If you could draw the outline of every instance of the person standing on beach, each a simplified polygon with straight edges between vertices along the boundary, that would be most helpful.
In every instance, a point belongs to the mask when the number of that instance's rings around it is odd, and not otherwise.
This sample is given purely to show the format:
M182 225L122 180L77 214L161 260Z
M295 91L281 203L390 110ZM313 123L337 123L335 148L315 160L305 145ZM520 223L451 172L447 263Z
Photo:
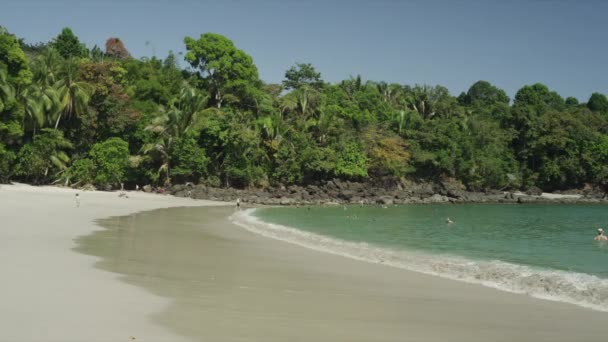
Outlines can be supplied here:
M240 198L237 198L236 201L236 209L239 210L240 208Z
M75 199L76 207L78 208L80 205L80 198L78 193L75 194Z
M593 239L596 241L608 241L608 236L604 235L604 230L602 228L598 228L597 232L598 232L595 238Z

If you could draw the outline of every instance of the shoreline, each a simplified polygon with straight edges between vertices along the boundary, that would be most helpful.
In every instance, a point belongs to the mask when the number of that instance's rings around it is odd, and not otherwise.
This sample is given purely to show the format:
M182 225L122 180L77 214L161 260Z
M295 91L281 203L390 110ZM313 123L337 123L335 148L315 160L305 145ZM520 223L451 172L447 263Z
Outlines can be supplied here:
M155 321L179 334L202 340L242 341L247 340L282 341L296 339L322 341L480 341L604 341L605 335L604 324L608 314L564 303L543 300L477 285L383 265L373 264L295 246L244 230L227 221L235 209L224 207L194 209L178 208L137 214L132 221L106 222L106 230L97 232L81 240L79 251L102 258L103 262L97 265L101 269L119 273L123 281L142 287L155 294L174 299L163 312L155 316ZM171 233L167 234L167 227L177 221Z
M238 198L243 204L255 207L280 206L313 206L336 205L396 205L419 204L485 204L589 204L608 205L608 194L594 190L572 190L554 193L543 192L538 189L534 192L491 190L484 192L475 192L454 188L442 183L421 183L409 188L397 187L371 187L364 183L333 180L322 186L311 185L307 186L270 187L258 189L218 188L201 184L195 185L178 184L170 187L163 194L144 190L125 190L126 194L143 194L147 196L166 196L214 202L222 202L226 205L233 205ZM84 188L73 188L51 185L31 185L23 183L13 183L9 184L0 184L0 189L4 186L8 188L15 187L36 189L40 191L96 192L110 194L119 194L121 190L91 190Z
M105 229L97 225L97 220L115 216L134 215L143 211L180 206L199 206L226 205L222 203L181 199L170 196L158 196L141 193L129 193L129 198L119 198L118 194L95 191L83 191L54 187L37 187L21 184L0 186L0 214L3 228L0 232L0 261L3 274L0 291L4 296L0 316L3 322L1 341L128 341L132 338L143 341L189 341L153 323L149 317L170 305L170 300L118 281L120 276L114 273L101 272L94 267L101 259L80 254L72 249L76 246L75 239ZM80 207L76 207L74 195L80 193Z
M324 235L293 227L265 221L254 214L258 208L247 208L242 211L238 211L228 217L232 223L250 232L272 239L316 251L341 256L376 265L385 265L400 269L491 288L510 293L521 294L535 298L574 305L584 308L606 313L608 312L608 299L600 294L608 291L608 279L604 279L592 274L539 267L498 260L471 259L467 257L456 255L438 255L423 251L399 250L367 243L351 241Z

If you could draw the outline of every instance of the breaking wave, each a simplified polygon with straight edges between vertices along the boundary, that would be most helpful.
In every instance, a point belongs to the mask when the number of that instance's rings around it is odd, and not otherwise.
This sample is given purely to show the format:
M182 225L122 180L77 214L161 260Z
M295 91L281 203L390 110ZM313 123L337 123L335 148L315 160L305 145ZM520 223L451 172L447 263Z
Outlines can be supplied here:
M276 224L265 222L253 215L255 209L248 209L234 213L229 220L247 230L261 235L319 251L343 256L362 261L387 265L395 267L486 286L509 292L525 294L538 298L569 303L601 311L608 311L608 280L587 274L537 268L494 260L490 261L473 260L458 256L444 255L435 255L421 252L396 250L365 243L346 241Z

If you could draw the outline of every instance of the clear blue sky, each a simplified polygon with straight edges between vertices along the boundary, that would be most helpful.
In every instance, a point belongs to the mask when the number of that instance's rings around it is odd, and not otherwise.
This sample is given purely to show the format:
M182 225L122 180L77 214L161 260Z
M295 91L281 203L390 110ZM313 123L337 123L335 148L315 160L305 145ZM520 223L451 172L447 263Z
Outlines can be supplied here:
M120 37L134 57L151 56L165 57L169 50L183 51L183 38L187 35L198 37L201 33L214 32L225 35L253 57L262 79L268 82L280 82L287 68L297 62L311 62L322 74L325 80L334 82L360 74L365 79L411 84L442 84L457 96L477 80L484 79L504 89L512 96L522 85L541 82L565 96L574 96L585 102L592 92L608 93L608 1L595 0L465 1L329 0L325 1L267 0L250 1L138 0L75 1L71 0L0 0L0 24L29 42L49 41L64 27L70 27L89 48L95 44L102 46L108 37Z

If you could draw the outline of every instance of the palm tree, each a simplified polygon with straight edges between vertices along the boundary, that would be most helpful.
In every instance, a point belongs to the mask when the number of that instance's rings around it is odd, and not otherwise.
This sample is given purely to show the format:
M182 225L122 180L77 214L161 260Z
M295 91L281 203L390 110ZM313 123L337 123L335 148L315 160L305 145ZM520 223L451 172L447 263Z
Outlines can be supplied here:
M322 145L326 145L328 143L328 139L331 135L331 131L335 126L336 122L335 113L324 108L320 108L318 111L318 114L316 118L312 118L306 121L306 128L311 130L317 141L319 143Z
M61 65L62 59L58 52L50 46L45 52L34 59L31 66L34 82L48 86L54 85L58 78L61 71Z
M4 68L0 68L0 113L11 103L15 100L15 90L13 86L9 82L8 84L7 73Z
M78 61L71 58L66 60L62 67L60 78L54 85L54 87L58 93L60 106L61 110L57 113L55 121L55 129L58 128L60 121L64 117L68 119L72 117L77 116L85 112L93 90L91 85L83 81L77 81L78 65Z
M351 76L349 80L344 80L340 83L340 87L344 90L351 100L353 99L355 93L362 90L363 88L363 83L362 79L360 75L359 74L356 78Z
M24 109L23 126L25 130L30 131L35 135L39 129L52 124L51 121L61 109L58 90L54 85L58 71L58 65L60 58L54 49L50 48L48 51L38 57L33 61L31 69L33 73L33 82L29 85L21 89L17 95L17 99Z
M292 129L283 118L279 111L267 116L259 118L256 122L257 128L261 133L266 145L274 152L278 151L280 146L285 140L286 136Z
M295 112L302 118L306 118L314 115L316 111L321 99L319 91L316 89L307 85L305 85L296 89L282 97L280 106L282 112Z
M206 108L208 103L209 97L202 94L194 88L185 85L181 90L177 99L171 103L169 109L161 108L159 113L145 129L154 133L157 139L154 143L149 143L144 145L141 150L145 154L149 155L154 159L158 159L161 165L158 170L159 174L165 173L166 181L170 183L170 163L175 141L186 134L196 134L201 128L202 120L205 114L220 111L216 108Z
M41 94L40 89L35 84L31 84L20 91L17 95L17 100L21 105L24 111L24 114L22 120L22 126L25 131L33 131L33 135L36 135L37 129L44 127L45 119L45 104L47 98Z
M380 82L376 84L377 91L381 94L384 101L393 104L395 101L395 97L398 96L399 92L401 91L401 87L397 84L389 84L385 82Z
M402 132L403 130L406 126L409 119L409 113L403 110L397 112L394 118L394 120L397 124L398 129L398 133L401 137L402 136Z
M450 95L446 87L438 86L424 86L415 86L406 97L409 104L409 108L419 113L422 118L427 119L431 119L436 116L446 118L451 116L460 114L457 110L456 99Z
M44 118L42 108L35 93L35 87L30 86L18 93L17 93L15 88L7 81L7 72L2 68L0 68L0 112L16 101L24 107L24 115L22 125L24 128L27 120L32 122L34 129L37 125L40 127L44 124Z
M278 101L281 114L281 115L285 115L286 113L295 111L298 107L298 102L296 97L294 93L292 92L290 93L285 95L279 98Z

